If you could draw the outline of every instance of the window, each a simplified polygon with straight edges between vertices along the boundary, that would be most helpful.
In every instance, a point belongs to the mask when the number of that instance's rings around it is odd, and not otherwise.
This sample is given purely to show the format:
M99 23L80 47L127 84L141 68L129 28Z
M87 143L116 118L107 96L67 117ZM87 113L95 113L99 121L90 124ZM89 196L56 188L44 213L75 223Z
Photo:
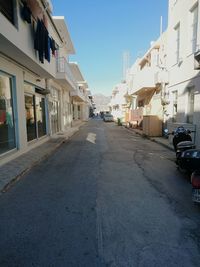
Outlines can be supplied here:
M78 119L82 118L81 117L81 110L80 105L76 106L78 107Z
M144 100L140 100L139 99L138 104L137 106L140 107L144 107Z
M36 126L35 103L35 96L33 95L25 95L25 100L26 118L27 136L27 140L30 141L36 139L37 136L36 131Z
M187 117L187 122L192 124L193 123L194 107L194 87L192 87L188 89L188 102Z
M175 28L175 44L176 42L175 50L176 48L175 52L175 55L176 63L178 63L180 58L180 22Z
M12 77L0 73L0 154L4 153L16 147L15 133L14 116L13 106L12 87Z
M73 119L75 119L75 105L73 105Z
M46 120L45 103L45 99L42 95L29 93L25 93L25 102L26 118L27 136L27 140L30 141L39 138L47 134L46 127ZM25 84L25 91L32 91L35 89L33 85Z
M0 12L13 24L15 24L14 7L14 0L0 0Z
M172 116L172 121L175 122L177 121L177 107L178 109L177 105L178 95L178 91L174 91L172 94L172 101L173 109L172 113L173 117Z
M36 111L37 127L38 133L38 137L42 137L42 136L46 135L46 122L45 105L45 101L44 97L40 96L36 96L35 107Z
M191 11L192 19L191 30L190 28L191 34L191 48L193 54L195 52L197 47L196 48L197 44L197 38L198 22L198 5L196 5Z

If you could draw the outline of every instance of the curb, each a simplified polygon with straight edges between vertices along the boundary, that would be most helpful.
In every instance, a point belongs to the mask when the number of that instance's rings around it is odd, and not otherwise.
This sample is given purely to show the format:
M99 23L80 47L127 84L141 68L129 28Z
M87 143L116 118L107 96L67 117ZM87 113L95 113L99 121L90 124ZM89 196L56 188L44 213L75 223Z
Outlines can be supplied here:
M150 141L151 139L151 141L161 145L166 148L172 151L174 151L174 149L168 145L161 142L153 138L149 138Z

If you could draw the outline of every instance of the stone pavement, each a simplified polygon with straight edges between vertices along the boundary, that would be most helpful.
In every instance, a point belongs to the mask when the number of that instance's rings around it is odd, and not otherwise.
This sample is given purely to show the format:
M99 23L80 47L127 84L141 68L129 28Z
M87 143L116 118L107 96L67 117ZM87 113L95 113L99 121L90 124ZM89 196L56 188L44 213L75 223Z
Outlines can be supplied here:
M20 179L21 176L28 171L34 166L43 160L54 152L56 148L58 148L61 144L67 140L74 134L78 131L80 126L81 126L85 123L78 123L73 127L67 131L62 133L58 133L57 135L52 136L49 140L35 148L34 148L27 152L21 155L15 159L10 161L4 165L0 166L0 194L4 192L15 182Z

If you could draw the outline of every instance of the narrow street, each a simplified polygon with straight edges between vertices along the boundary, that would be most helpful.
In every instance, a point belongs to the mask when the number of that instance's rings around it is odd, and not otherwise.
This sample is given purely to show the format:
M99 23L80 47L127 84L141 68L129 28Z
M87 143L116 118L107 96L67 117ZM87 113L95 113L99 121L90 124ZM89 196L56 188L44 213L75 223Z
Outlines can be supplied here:
M200 207L191 202L191 186L189 180L177 170L174 160L175 154L164 147L112 123L106 123L99 119L93 119L84 125L69 141L65 143L51 156L24 176L5 193L0 196L0 267L49 266L53 267L64 266L83 267L106 266L125 267L146 266L150 267L161 266L200 266Z

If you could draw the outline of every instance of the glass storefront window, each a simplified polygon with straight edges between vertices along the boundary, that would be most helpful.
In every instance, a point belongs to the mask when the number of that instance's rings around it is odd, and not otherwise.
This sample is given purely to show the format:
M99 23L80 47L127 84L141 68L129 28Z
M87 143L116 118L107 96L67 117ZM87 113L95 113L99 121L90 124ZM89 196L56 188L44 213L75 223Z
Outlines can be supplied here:
M35 102L36 110L37 125L38 129L38 137L42 137L42 136L46 135L46 124L45 107L45 99L42 97L36 96L36 104Z
M25 103L26 115L27 135L27 140L30 141L41 137L47 134L46 125L46 120L45 103L45 99L42 95L36 94L34 93L35 89L35 87L27 83L26 82L24 86L25 90Z
M27 136L27 140L30 141L36 139L37 135L36 134L36 127L35 110L35 99L33 95L25 95L25 100L26 118Z
M9 76L0 73L0 154L4 153L16 147L15 134L14 118L13 109L12 87L12 78Z

